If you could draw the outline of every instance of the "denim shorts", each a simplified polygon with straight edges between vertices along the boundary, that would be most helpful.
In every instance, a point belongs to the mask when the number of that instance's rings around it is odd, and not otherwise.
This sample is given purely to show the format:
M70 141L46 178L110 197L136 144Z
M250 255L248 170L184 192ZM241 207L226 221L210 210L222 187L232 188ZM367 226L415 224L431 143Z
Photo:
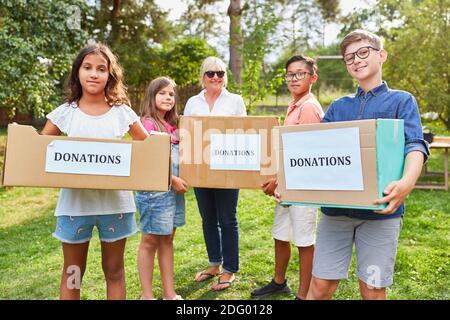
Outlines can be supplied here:
M75 244L89 242L92 237L92 232L95 225L99 233L99 237L102 242L112 242L126 238L131 236L138 231L134 215L134 213L125 213L123 214L95 215L83 216L57 216L57 222L56 229L53 236L65 243Z
M148 192L140 191L136 192L136 204L140 217L140 227L143 234L169 235L173 233L173 228L183 226L185 223L185 200L183 194L178 194L172 189L167 192ZM172 175L178 176L179 172L178 167L178 144L172 144Z

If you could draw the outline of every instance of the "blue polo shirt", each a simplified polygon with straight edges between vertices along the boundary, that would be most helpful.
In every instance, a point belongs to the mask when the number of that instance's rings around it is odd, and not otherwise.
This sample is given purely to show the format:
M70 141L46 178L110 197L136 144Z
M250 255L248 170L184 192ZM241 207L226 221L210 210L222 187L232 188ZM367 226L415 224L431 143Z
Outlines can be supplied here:
M390 119L404 119L405 148L405 157L410 152L415 151L419 151L423 153L426 161L429 155L428 143L424 140L420 115L417 103L413 95L405 91L393 90L388 87L386 81L368 92L364 92L359 86L355 95L342 97L334 101L329 107L323 119L323 122L331 122L385 118ZM392 214L378 214L370 210L335 208L321 208L323 213L330 216L339 216L343 215L354 218L361 219L382 219L395 218L403 215L404 211L404 203Z

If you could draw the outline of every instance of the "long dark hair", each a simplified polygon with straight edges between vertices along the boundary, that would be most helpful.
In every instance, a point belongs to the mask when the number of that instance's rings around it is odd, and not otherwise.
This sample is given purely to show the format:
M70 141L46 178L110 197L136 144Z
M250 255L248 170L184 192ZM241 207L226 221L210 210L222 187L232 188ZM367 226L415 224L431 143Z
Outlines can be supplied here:
M68 96L67 100L69 103L76 102L81 98L83 93L81 84L79 78L79 70L85 57L90 54L95 54L103 56L107 60L108 64L109 75L107 83L105 87L105 96L109 105L122 104L130 105L130 101L127 93L127 89L123 82L123 71L117 60L116 56L111 51L107 45L98 43L85 46L78 54L73 63L68 85Z
M167 131L162 121L163 120L170 124L175 126L177 125L178 117L176 103L174 103L174 107L169 111L165 113L164 119L160 119L157 112L156 103L156 98L157 93L166 87L172 85L175 91L176 87L176 83L171 79L167 77L158 77L150 82L146 90L144 98L141 104L141 118L150 118L154 120L160 131Z

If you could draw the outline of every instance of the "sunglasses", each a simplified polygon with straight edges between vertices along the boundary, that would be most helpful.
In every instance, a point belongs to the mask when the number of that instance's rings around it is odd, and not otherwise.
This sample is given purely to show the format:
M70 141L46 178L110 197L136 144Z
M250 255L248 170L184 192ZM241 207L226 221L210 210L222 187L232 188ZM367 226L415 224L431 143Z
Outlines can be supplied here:
M225 74L225 71L206 71L205 74L208 78L213 78L215 74L219 78L223 78Z

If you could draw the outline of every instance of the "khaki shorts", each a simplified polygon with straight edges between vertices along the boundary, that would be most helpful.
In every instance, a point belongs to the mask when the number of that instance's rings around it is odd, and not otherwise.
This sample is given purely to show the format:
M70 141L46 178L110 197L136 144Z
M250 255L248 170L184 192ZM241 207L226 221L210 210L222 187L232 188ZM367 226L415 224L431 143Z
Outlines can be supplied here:
M356 257L356 273L359 279L371 287L384 288L392 284L399 235L402 225L402 217L374 220L364 220L342 216L328 216L322 213L318 229L318 236L314 254L313 267L312 273L314 277L327 280L334 280L347 279L348 271L352 256L353 245L355 245Z
M315 244L316 236L316 231L318 208L316 207L302 206L294 206L284 207L278 204L277 204L275 208L274 220L272 230L272 234L274 239L288 242L293 241L294 245L298 247L307 247Z

